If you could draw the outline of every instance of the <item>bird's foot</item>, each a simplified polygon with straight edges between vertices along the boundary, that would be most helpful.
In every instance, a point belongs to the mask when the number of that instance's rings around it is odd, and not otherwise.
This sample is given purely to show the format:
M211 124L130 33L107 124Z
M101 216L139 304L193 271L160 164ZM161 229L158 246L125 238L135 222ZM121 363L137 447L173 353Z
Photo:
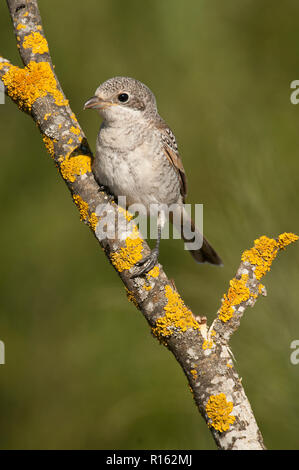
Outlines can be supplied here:
M132 280L133 279L147 273L152 269L154 268L158 261L158 250L154 249L153 249L150 254L135 264L135 267L139 267L140 269L135 270L135 272L130 276Z

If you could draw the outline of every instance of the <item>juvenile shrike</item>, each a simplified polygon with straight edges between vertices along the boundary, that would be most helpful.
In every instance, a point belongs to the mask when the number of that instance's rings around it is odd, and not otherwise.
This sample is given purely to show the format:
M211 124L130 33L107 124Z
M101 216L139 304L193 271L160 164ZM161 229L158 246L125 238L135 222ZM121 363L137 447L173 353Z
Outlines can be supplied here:
M115 77L106 81L97 88L95 95L85 103L84 109L91 108L96 109L104 120L97 137L96 152L92 167L95 178L99 184L108 187L111 193L117 197L125 195L127 207L136 203L144 205L149 215L151 204L162 205L158 217L158 234L156 246L149 255L137 263L138 268L132 277L136 277L148 272L158 262L159 246L164 218L163 207L174 207L177 214L173 214L172 220L182 234L185 241L191 242L197 234L202 241L202 246L195 249L190 249L191 256L199 263L207 262L216 265L221 265L222 261L216 252L195 226L183 206L187 192L186 177L174 134L158 113L155 96L147 86L135 79L124 77ZM193 234L187 237L185 229L188 225Z

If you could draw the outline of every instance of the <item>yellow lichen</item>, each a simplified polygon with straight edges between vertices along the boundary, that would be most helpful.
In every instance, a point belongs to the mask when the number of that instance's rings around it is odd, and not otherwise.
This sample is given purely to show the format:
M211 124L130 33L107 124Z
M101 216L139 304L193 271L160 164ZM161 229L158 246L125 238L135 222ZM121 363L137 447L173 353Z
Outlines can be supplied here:
M83 200L80 195L73 195L73 199L75 203L79 210L80 214L80 219L83 220L87 220L89 215L89 211L88 210L89 208L88 203Z
M71 126L70 130L73 134L78 135L79 135L81 131L80 132L80 128L77 127L77 128L73 126Z
M127 210L120 206L117 207L119 208L117 208L119 212L120 213L125 217L128 222L129 222L133 219L133 215L128 212Z
M98 218L95 213L96 212L92 212L89 216L89 207L88 203L83 200L80 195L73 195L73 199L80 212L80 220L87 222L90 227L91 227L93 231L95 231L98 220Z
M51 138L44 134L42 138L46 148L51 157L54 159L55 154L54 151L54 143L57 142L55 139L51 139Z
M146 275L147 282L151 280L151 278L155 278L159 276L159 268L160 267L156 266L150 270ZM150 284L148 284L144 283L143 288L148 291L152 289L153 286Z
M134 296L134 293L129 290L126 287L126 294L129 301L129 302L133 303L138 309L138 303Z
M221 307L218 313L218 317L221 321L225 322L231 319L233 315L234 311L233 306L239 305L242 302L248 300L251 294L249 289L246 285L248 278L248 274L243 274L240 279L233 278L230 282L230 287L227 294L224 294Z
M26 111L30 111L33 104L38 98L44 97L50 94L54 99L56 105L61 106L67 105L68 101L64 97L62 93L58 90L55 78L50 65L48 62L38 62L31 61L25 68L21 68L14 66L10 66L9 69L2 78L4 83L7 88L8 94L17 103L20 108Z
M136 263L142 259L142 253L143 247L142 240L139 234L137 226L134 226L131 235L127 237L125 242L126 246L121 248L117 251L111 254L110 256L112 263L119 272L132 268Z
M255 240L253 248L244 251L241 258L243 262L248 262L254 269L254 274L259 281L270 269L272 263L280 249L284 249L288 245L298 240L298 236L292 233L284 233L279 236L277 240L262 236ZM246 285L248 278L248 274L243 274L240 280L235 278L230 281L230 287L227 294L224 294L221 307L218 313L218 316L221 321L225 322L232 318L234 311L233 306L239 305L240 303L249 299L250 297L257 298L257 295L262 293L264 286L261 284L258 285L258 293L250 292L249 288Z
M77 176L86 174L87 172L91 172L91 157L86 155L79 155L72 157L68 157L62 162L60 167L63 178L71 182L73 182L76 180Z
M248 280L248 274L243 274L240 279L233 278L230 282L230 287L228 291L227 297L232 306L237 305L244 301L248 300L250 296L250 291L246 284Z
M218 316L221 321L225 322L232 318L234 311L233 307L232 307L230 302L227 297L226 294L224 294L221 307L218 313Z
M258 290L258 292L260 295L265 287L262 283L259 283Z
M143 287L144 290L148 291L152 289L152 286L150 285L144 284Z
M48 119L51 115L51 113L46 113L44 116L44 120L48 120Z
M298 240L299 238L296 234L290 233L286 233L286 232L284 233L279 235L278 240L278 244L280 249L285 249L286 246Z
M32 32L32 33L24 38L23 46L25 49L30 48L31 48L33 53L36 54L42 54L48 52L49 52L47 40L39 33L37 32Z
M251 265L255 266L255 275L257 279L261 279L270 269L271 265L273 261L277 255L279 249L284 249L288 245L298 240L298 236L292 233L284 233L278 236L278 240L272 239L265 236L262 236L254 242L254 247L249 250L244 251L242 255L242 261L248 261Z
M88 220L89 222L89 224L92 230L95 231L96 229L97 224L98 222L98 218L95 213L96 212L92 212Z
M159 268L160 267L156 266L150 270L147 274L147 279L154 278L158 277L159 275Z
M201 329L199 324L194 317L191 311L188 309L179 295L176 291L174 291L170 285L165 285L165 294L167 301L167 303L164 308L165 314L161 317L157 319L153 332L158 338L162 339L170 336L176 331L183 332L191 328L194 329Z
M210 349L212 348L214 344L212 340L206 340L203 342L202 349L207 350L205 349Z
M70 138L67 143L68 145L72 144L73 140L74 139Z
M192 374L194 380L196 380L198 376L197 370L196 369L192 369L191 371L190 369L190 373Z
M12 67L12 65L8 62L0 62L0 70L2 70L2 68L7 67ZM3 80L3 76L1 79Z
M18 24L16 28L17 30L24 29L27 27L22 24Z
M227 401L224 393L221 393L217 395L211 395L206 406L206 412L209 419L212 420L207 424L211 427L214 427L217 431L222 432L227 431L232 423L233 424L235 420L235 416L231 415L233 408L233 403Z
M255 275L257 279L261 279L270 269L272 263L276 256L278 252L279 246L276 240L269 238L265 236L262 236L254 242L254 246L251 250L247 250L243 253L242 257L242 261L249 261L253 265L255 265Z

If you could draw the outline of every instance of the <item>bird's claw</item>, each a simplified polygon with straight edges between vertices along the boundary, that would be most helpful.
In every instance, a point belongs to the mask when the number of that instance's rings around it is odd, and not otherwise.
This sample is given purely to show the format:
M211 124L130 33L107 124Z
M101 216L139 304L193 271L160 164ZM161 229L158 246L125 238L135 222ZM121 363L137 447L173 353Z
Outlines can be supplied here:
M155 250L151 250L153 251L147 256L135 264L135 267L141 267L141 269L137 270L130 276L132 280L133 279L149 272L157 264L158 258L158 254Z

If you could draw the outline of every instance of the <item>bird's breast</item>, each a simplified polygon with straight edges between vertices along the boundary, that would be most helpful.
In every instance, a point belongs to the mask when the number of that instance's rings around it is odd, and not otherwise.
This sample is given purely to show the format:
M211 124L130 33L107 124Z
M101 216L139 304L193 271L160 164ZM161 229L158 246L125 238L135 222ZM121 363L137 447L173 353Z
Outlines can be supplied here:
M96 155L93 165L93 171L98 181L106 186L117 196L126 196L127 206L138 203L144 204L149 211L149 204L171 204L179 199L179 181L176 172L170 165L164 154L161 139L154 133L149 133L141 141L135 137L135 139L126 139L126 134L123 132L113 136L113 132L101 132L98 137Z

